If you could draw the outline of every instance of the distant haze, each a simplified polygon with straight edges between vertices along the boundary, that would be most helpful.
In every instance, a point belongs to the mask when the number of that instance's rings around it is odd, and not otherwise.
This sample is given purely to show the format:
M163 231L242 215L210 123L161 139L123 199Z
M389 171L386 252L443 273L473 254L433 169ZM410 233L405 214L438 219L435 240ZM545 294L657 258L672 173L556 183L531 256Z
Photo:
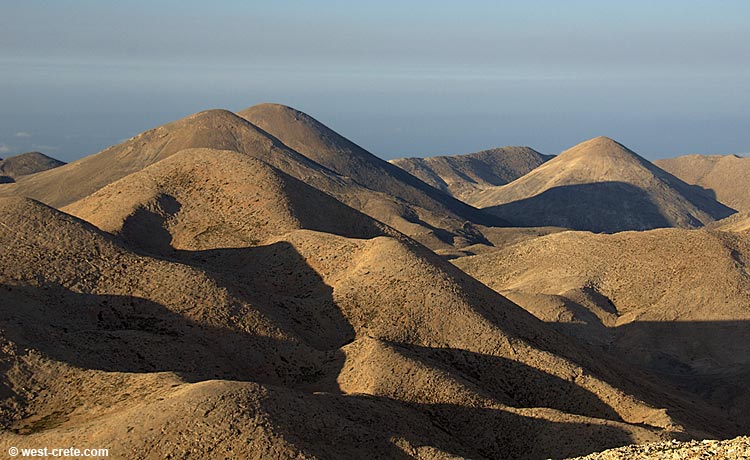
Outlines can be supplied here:
M383 158L465 153L506 145L528 145L543 153L557 153L581 141L601 134L615 139L651 160L690 153L733 153L750 151L747 127L750 116L750 32L750 3L739 1L634 1L623 4L589 1L490 2L386 1L365 5L360 2L226 1L217 6L195 1L127 2L121 3L77 0L52 2L31 0L4 2L0 19L0 158L35 149L69 162L154 127L200 110L217 107L238 110L263 101L281 102L310 114Z

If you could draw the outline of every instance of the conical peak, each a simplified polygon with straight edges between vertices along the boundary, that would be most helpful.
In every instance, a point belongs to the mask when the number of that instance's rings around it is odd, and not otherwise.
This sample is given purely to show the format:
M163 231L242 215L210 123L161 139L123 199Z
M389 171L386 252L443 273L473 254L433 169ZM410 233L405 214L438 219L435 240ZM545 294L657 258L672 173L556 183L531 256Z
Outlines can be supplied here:
M616 141L606 136L599 136L580 143L573 147L561 153L558 158L562 159L567 158L581 158L585 157L593 159L608 159L612 161L623 160L634 160L643 161L640 156L628 148Z
M599 136L582 142L573 147L571 150L574 149L584 148L592 150L599 149L597 150L606 149L629 150L629 149L613 139L605 136Z
M303 119L307 121L313 121L314 119L305 113L286 105L275 103L261 103L240 111L236 114L244 118L250 118L251 123L255 119L272 117L276 118L281 117L291 117L298 120Z

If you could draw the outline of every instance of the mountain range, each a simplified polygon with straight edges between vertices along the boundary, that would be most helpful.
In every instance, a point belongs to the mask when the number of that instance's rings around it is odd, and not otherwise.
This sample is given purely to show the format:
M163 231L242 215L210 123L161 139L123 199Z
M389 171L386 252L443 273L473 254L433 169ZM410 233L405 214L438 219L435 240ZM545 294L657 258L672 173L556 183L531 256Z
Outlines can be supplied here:
M525 147L508 147L449 157L384 161L301 111L277 104L262 104L240 111L208 110L159 127L75 162L15 177L0 187L0 450L14 446L79 445L108 447L114 458L408 458L423 459L566 458L634 443L738 436L750 430L748 331L750 291L747 213L738 213L692 177L678 178L607 137L594 138L553 157Z

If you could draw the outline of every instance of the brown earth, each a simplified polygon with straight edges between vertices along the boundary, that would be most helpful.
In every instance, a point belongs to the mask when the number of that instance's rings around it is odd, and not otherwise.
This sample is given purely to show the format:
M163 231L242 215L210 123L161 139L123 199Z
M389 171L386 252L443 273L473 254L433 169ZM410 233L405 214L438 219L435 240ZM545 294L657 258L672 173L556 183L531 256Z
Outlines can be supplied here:
M750 162L750 158L742 157L735 155L688 155L679 157L654 161L656 165L689 184L701 187L712 193L719 202L739 211L750 211Z
M620 144L605 137L597 137L573 147L513 182L504 186L490 188L466 198L469 203L495 214L519 226L555 226L599 232L614 232L628 230L642 230L665 227L697 227L732 214L733 210L717 202L702 189L687 184L657 167Z
M711 459L734 460L745 460L750 459L750 437L739 437L734 439L721 441L717 440L711 440L680 442L675 440L668 442L640 445L631 445L569 460L707 460Z
M233 113L222 110L208 110L148 131L120 144L59 168L20 178L16 183L0 185L0 196L23 196L35 199L55 207L62 207L87 196L109 184L183 150L194 148L204 148L235 151L263 161L286 173L387 224L433 248L457 247L487 242L480 231L465 216L454 213L445 204L434 198L453 203L460 203L402 172L433 192L398 196L391 195L368 188L348 177L343 176L291 149L266 132ZM464 203L456 208L478 218L484 215ZM378 160L396 170L400 169ZM410 197L419 203L410 202Z
M146 458L177 456L272 458L375 458L540 458L577 455L629 443L730 430L709 409L649 383L645 376L612 366L559 335L521 309L399 234L360 239L301 229L296 221L279 219L279 230L253 246L178 249L167 257L133 251L126 244L84 222L30 200L13 198L0 200L0 270L3 389L1 446L87 445L109 447L115 457ZM342 233L356 234L356 226Z
M477 458L565 458L625 445L677 439L735 436L750 430L750 317L750 247L743 215L711 222L727 211L697 187L687 186L608 138L598 138L566 152L505 187L555 189L559 181L580 184L612 177L641 191L631 196L624 221L613 218L603 194L596 194L590 213L612 225L649 227L657 213L668 225L710 225L702 230L667 229L609 235L570 231L558 226L503 228L486 225L486 216L360 148L303 113L284 106L264 104L236 114L219 110L202 112L148 132L82 160L0 185L0 224L0 448L57 446L106 447L114 458ZM555 162L557 171L542 186L539 172ZM658 447L626 447L625 453L662 452ZM18 195L30 195L61 209L54 208ZM589 196L575 188L579 202ZM562 216L572 208L551 209Z
M721 220L712 223L707 226L707 228L724 231L735 232L747 232L750 228L750 212L744 211L745 212L740 212Z
M511 146L491 149L466 155L438 156L423 158L407 158L391 160L390 162L422 180L428 184L457 198L466 201L471 196L487 188L506 184L521 177L553 157L548 155L544 155L528 147L515 147Z
M64 165L65 163L38 152L29 152L4 159L0 159L0 183L11 183L20 177L55 168Z
M739 423L746 432L750 427L750 387L747 383L750 372L750 270L750 243L744 234L702 230L663 229L646 232L626 232L610 235L568 231L524 240L493 252L452 260L457 266L520 305L561 332L590 344L636 366L659 375L725 411L727 418Z
M437 190L416 177L381 159L337 133L310 116L293 108L278 104L265 103L256 105L238 112L239 115L270 134L297 152L341 175L351 178L368 189L388 194L419 206L432 212L446 215L451 214L477 224L489 225L502 223L500 219L482 212Z

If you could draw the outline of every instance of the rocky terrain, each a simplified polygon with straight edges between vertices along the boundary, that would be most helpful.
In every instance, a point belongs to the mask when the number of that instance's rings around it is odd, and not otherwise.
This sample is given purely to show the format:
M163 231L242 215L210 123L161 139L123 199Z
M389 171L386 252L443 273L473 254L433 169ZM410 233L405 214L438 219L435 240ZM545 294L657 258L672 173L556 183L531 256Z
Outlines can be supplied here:
M750 437L739 437L734 439L721 441L711 440L680 442L675 440L660 443L640 445L631 445L581 457L569 460L640 460L644 459L655 460L706 460L711 459L734 460L744 460L750 458Z
M83 198L117 180L186 149L203 148L233 151L259 159L296 178L310 184L346 204L395 228L432 248L458 247L487 241L474 224L497 224L499 220L443 194L396 167L358 149L358 159L395 172L390 176L374 172L370 176L384 179L371 188L347 175L342 175L315 161L321 157L308 157L284 144L277 138L238 115L224 110L211 110L198 113L148 131L120 144L56 169L20 179L15 183L0 187L0 196L27 196L56 207L64 206ZM310 136L327 135L333 136L327 128L314 124L322 134L313 132ZM398 194L384 193L377 188L384 188ZM258 110L265 110L272 106L263 104ZM335 159L338 151L334 150L330 156Z
M663 229L646 232L626 232L613 235L598 235L585 232L562 232L524 240L489 253L452 259L456 265L562 332L599 348L637 366L659 374L705 400L709 400L746 429L750 428L750 387L746 384L750 369L747 326L750 319L750 279L748 275L750 246L746 235L702 230Z
M750 246L743 216L716 202L704 191L679 181L613 141L599 137L547 161L532 150L510 148L427 163L444 183L418 178L359 147L302 112L275 104L261 104L235 114L224 110L204 111L153 129L89 157L0 185L0 448L68 445L109 447L112 458L293 458L538 459L576 457L623 446L631 454L681 448L728 453L731 446L672 442L736 437L750 430L750 332ZM541 208L495 217L456 198L461 190L489 199L505 190L542 195L563 183L596 183L608 177L640 189L639 194L573 195L579 202L597 204L590 211L598 220L568 220L572 207L561 207L547 227L530 227ZM570 230L598 222L598 231L659 226L690 227L600 234ZM657 222L640 197L645 193L664 219ZM630 212L621 219L606 211L606 206Z

